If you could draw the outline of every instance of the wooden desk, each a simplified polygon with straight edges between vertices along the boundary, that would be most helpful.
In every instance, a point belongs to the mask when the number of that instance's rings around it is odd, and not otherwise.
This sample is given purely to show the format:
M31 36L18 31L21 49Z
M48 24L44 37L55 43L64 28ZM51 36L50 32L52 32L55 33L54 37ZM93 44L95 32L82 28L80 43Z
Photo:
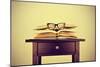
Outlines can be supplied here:
M32 63L36 65L40 65L41 63L41 56L47 56L62 55L72 55L72 62L79 62L80 58L79 60L80 57L79 54L80 56L79 51L79 42L82 41L86 41L84 39L80 39L76 38L78 39L74 38L69 38L65 39L27 39L26 42L32 42L33 46L33 62Z

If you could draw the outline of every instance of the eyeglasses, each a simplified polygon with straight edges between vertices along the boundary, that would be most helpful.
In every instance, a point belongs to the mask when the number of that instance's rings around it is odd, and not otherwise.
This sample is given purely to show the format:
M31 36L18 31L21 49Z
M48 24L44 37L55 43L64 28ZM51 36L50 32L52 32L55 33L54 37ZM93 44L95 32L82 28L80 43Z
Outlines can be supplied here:
M52 23L47 23L47 25L48 29L58 31L62 29L64 29L65 25L65 23L60 23L56 24Z

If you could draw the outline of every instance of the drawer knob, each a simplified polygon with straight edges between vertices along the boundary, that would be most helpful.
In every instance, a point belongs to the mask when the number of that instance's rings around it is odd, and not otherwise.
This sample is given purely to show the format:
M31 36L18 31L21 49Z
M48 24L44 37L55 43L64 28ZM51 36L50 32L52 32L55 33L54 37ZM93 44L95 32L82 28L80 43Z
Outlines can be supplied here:
M56 46L56 49L59 49L59 46Z

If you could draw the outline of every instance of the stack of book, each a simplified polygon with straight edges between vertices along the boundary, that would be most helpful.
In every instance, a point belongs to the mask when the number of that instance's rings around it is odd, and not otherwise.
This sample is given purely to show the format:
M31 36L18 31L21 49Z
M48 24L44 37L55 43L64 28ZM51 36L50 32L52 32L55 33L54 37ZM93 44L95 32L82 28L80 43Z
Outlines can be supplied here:
M76 32L70 31L61 31L57 32L46 32L38 33L36 37L35 35L35 38L76 38L75 33Z
M71 29L75 28L75 26L68 26L64 27L64 28L60 30L59 28L57 32L55 29L51 29L54 31L42 32L38 33L34 38L77 38L75 34L75 32L68 30ZM41 30L43 29L44 30L49 28L47 27L48 28L42 28L40 29L40 28L36 30ZM49 30L51 30L50 28Z

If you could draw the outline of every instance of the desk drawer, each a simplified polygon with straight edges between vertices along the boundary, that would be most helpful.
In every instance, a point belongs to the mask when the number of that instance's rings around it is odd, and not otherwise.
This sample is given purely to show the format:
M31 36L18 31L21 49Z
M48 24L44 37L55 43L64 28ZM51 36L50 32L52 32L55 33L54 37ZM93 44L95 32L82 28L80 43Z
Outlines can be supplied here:
M74 53L75 49L75 45L74 42L67 42L63 43L38 43L38 55L46 56L49 55L65 55Z

